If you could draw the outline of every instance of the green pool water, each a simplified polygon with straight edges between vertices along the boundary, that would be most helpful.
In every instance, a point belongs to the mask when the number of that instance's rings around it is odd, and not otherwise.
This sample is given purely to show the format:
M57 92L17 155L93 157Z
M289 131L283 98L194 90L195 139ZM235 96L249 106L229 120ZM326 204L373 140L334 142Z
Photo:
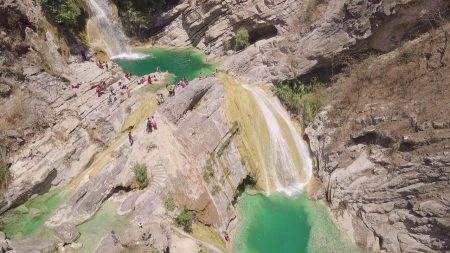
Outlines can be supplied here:
M305 194L301 194L295 197L290 197L280 194L274 194L267 196L260 194L253 195L245 194L241 199L238 205L238 211L240 215L240 222L233 247L233 253L272 253L276 252L285 253L304 253L359 252L361 251L339 232L332 221L326 208L319 203L308 200Z
M82 224L77 226L81 234L80 238L76 241L82 243L83 247L77 252L82 253L88 253L93 252L100 242L105 235L109 235L112 230L119 234L121 234L129 225L128 220L130 218L126 215L121 216L116 213L118 204L112 201L108 201L101 207L95 215Z
M50 216L64 200L64 193L56 189L45 194L38 196L22 205L5 213L0 219L0 230L6 233L9 238L18 239L30 236L37 236L46 234L47 232L44 225L47 220Z
M216 68L215 64L206 62L205 55L198 51L190 48L179 49L169 48L171 49L156 48L151 49L139 50L140 53L144 53L149 55L149 57L140 59L135 59L123 58L115 59L115 62L121 67L124 72L130 72L135 75L140 76L155 72L158 66L162 72L168 71L174 75L173 82L176 82L186 76L190 81L201 75L210 75Z

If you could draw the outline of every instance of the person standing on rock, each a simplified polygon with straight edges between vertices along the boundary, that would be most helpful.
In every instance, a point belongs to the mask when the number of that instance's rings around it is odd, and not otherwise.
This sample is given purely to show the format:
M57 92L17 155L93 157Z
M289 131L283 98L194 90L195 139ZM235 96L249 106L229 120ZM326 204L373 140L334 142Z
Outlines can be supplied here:
M149 118L147 118L146 127L148 133L152 132L153 129L151 119Z
M115 95L114 89L113 85L110 85L109 88L110 93L113 95Z
M128 136L129 141L131 146L132 146L134 142L133 138L131 134L131 131L129 131Z
M98 97L100 97L102 93L102 89L101 89L100 85L97 85L96 90L96 94L97 92Z
M153 115L150 120L151 126L154 130L157 130L157 123Z

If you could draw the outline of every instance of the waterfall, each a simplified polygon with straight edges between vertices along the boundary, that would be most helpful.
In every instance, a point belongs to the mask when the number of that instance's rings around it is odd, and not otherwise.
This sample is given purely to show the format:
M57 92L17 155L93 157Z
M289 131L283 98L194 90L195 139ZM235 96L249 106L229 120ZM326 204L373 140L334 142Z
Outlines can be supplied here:
M269 133L269 146L267 150L265 165L266 173L277 191L285 192L286 194L291 195L296 192L302 190L306 184L308 184L312 176L312 160L307 145L292 122L290 117L277 98L269 95L259 87L244 85L244 88L250 92L254 97L259 108L262 114Z
M142 58L146 56L142 54L131 53L131 49L128 43L128 39L123 30L123 28L115 12L115 6L108 0L86 0L90 17L88 24L88 36L91 44L96 44L105 50L109 57L114 58Z

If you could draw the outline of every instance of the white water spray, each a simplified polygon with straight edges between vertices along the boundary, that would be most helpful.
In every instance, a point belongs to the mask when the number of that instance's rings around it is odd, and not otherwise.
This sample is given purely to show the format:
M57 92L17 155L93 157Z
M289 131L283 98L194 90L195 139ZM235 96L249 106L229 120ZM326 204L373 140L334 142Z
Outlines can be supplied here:
M312 161L309 150L305 142L301 137L291 120L288 114L276 98L268 96L261 88L252 86L244 85L244 88L250 92L254 97L262 113L269 132L269 140L270 144L269 151L268 164L266 164L266 174L270 176L271 182L275 185L276 190L291 195L302 190L311 179L312 175ZM290 136L295 144L295 148L290 148L286 136ZM302 163L300 168L295 162L295 156L301 157ZM281 123L287 127L288 133L282 134L286 129L281 127Z
M90 33L95 33L95 35L91 34L99 43L101 46L112 59L117 58L125 58L136 59L145 58L146 54L132 53L128 41L127 37L123 31L123 27L115 14L115 6L108 0L86 0L89 13L91 18L90 22L95 26L95 31Z

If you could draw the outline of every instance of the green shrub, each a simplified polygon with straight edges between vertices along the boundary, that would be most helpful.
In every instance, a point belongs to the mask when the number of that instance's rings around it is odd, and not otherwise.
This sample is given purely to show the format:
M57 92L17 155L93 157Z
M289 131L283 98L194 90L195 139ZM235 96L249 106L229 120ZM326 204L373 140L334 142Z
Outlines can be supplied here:
M192 232L192 224L195 219L195 213L192 211L185 208L180 212L180 213L175 219L176 223L180 226L182 226L185 231L188 232Z
M176 205L175 200L171 194L168 194L170 195L166 198L165 202L165 206L168 211L174 211L176 209Z
M305 121L311 121L325 104L326 104L327 98L326 90L323 84L314 82L310 84L306 85L298 81L283 81L274 85L272 89L274 93L289 110L294 113L302 113Z
M243 27L239 28L236 34L235 41L235 51L237 48L237 50L245 48L249 46L250 44L249 39L249 34L247 29Z
M86 16L83 6L81 2L77 0L40 0L41 5L48 18L61 25L68 26L78 29L83 29L84 23Z
M127 34L136 36L141 37L147 34L153 27L152 25L156 12L160 11L166 2L165 0L114 0L114 2L118 7L123 26Z
M144 188L147 186L149 182L147 173L147 169L146 165L142 164L136 164L133 166L133 170L135 177L135 179L137 183L140 188Z
M0 192L6 190L10 180L11 176L10 170L9 169L7 165L1 162L0 163Z

